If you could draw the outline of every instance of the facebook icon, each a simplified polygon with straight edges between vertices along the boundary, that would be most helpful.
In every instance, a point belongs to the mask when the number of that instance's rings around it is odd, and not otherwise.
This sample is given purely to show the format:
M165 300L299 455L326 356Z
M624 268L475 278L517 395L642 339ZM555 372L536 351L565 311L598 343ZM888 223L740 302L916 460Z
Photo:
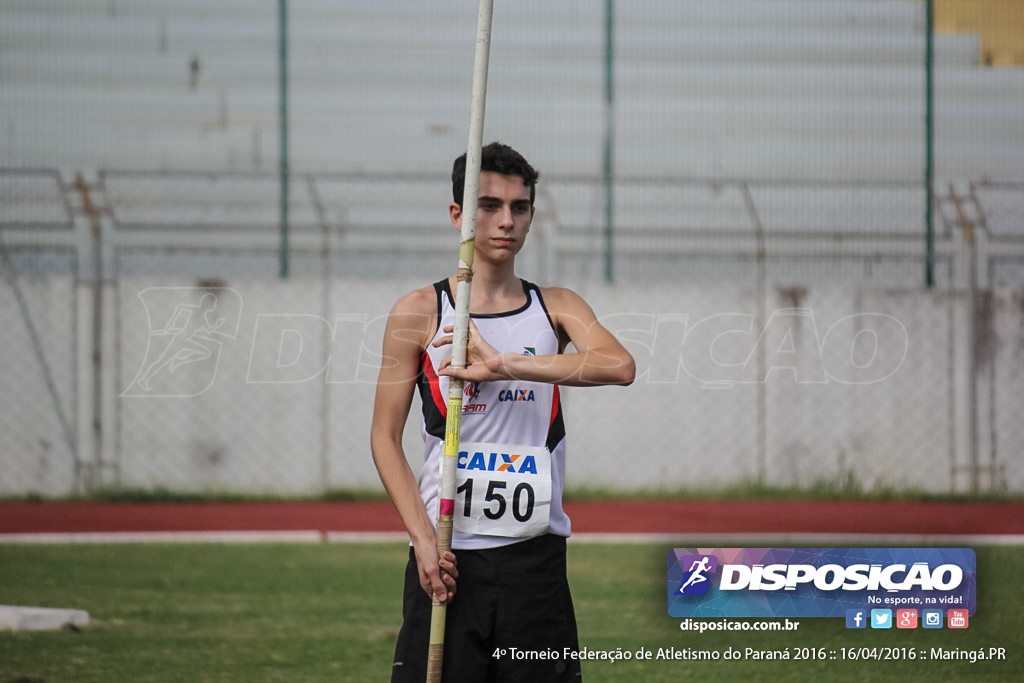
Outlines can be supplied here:
M846 628L856 628L858 629L867 627L866 611L862 609L846 609Z

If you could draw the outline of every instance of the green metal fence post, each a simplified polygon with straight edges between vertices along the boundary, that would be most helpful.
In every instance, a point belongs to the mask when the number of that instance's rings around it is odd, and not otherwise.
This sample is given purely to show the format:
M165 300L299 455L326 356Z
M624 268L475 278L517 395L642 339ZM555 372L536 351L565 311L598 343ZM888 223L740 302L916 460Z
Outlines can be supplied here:
M603 150L604 212L604 270L605 280L610 283L614 281L614 156L614 136L615 132L614 117L614 0L605 0L605 59L604 63L605 103L605 132Z
M926 18L925 25L925 173L924 181L925 187L925 284L930 290L934 285L934 153L934 0L926 0L925 5Z
M279 30L279 110L280 154L279 158L280 210L279 222L280 234L279 261L281 279L287 279L289 275L289 215L290 193L289 189L288 108L288 57L287 0L278 0Z

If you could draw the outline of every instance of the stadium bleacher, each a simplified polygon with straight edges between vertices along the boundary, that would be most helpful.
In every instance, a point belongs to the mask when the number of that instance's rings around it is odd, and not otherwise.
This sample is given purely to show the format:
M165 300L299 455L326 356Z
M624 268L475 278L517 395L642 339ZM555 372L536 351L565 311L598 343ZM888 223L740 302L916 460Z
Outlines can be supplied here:
M618 7L615 32L615 202L618 251L650 259L719 253L756 254L760 238L838 243L847 249L920 256L925 159L924 41L922 3L896 0L730 0L714 2L652 0ZM276 248L279 94L277 3L152 0L45 0L7 3L0 32L3 172L0 181L8 243L30 242L34 215L67 228L78 197L73 178L83 172L124 244L233 248L246 228L255 234L248 244ZM289 70L290 220L297 249L320 250L323 233L340 249L372 254L392 251L396 232L424 254L449 248L444 235L427 236L445 217L422 207L445 202L445 167L464 143L474 16L455 3L403 3L389 9L369 0L291 0L289 4ZM549 251L589 263L601 256L602 188L600 174L605 129L603 16L590 2L526 0L496 9L486 137L515 142L545 173L536 231ZM1019 194L1024 170L1024 68L993 68L982 64L982 35L959 31L965 20L940 3L947 32L936 36L934 174L940 194L948 181L979 183L982 198ZM1013 211L995 207L993 219L1006 236L1018 235Z
M919 179L923 136L924 43L919 3L876 0L824 3L807 0L731 0L727 2L644 2L619 8L615 38L617 105L617 171L622 177L663 175L750 179L815 177ZM0 89L5 106L5 167L79 166L171 170L273 170L277 156L278 85L277 20L274 3L141 1L132 3L47 1L14 3L5 8L0 47L6 69ZM462 142L471 59L472 16L453 3L407 4L390 14L368 1L291 0L289 70L292 167L299 172L433 172ZM585 2L532 2L499 8L495 20L488 131L540 152L552 173L591 174L598 168L602 120L602 16ZM985 69L979 64L980 36L961 33L936 36L937 177L1018 180L1019 118L1024 92L1024 69ZM895 150L878 159L878 148Z

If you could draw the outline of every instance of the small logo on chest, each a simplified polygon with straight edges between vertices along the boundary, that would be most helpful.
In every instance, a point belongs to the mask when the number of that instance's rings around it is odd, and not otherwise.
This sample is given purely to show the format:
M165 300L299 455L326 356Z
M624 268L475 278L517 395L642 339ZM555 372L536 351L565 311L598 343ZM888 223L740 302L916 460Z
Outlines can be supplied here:
M526 389L506 389L499 392L498 398L499 402L516 401L524 401L531 402L535 401L534 391Z

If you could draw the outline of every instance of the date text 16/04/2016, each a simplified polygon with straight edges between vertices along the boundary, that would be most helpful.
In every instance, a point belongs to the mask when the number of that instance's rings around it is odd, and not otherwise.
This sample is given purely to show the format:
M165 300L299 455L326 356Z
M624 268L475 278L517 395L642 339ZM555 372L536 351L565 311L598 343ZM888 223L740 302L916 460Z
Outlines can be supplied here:
M643 648L633 651L627 649L599 650L584 647L578 650L566 648L562 651L552 649L530 650L511 647L496 649L492 655L495 659L530 660L585 660L592 661L699 660L831 660L840 659L849 661L878 660L967 661L971 663L1006 660L1006 649L1002 647L979 648L972 650L951 648L871 647L845 647L837 649L799 647L765 650L747 647L743 649L729 647L724 650L681 648Z

